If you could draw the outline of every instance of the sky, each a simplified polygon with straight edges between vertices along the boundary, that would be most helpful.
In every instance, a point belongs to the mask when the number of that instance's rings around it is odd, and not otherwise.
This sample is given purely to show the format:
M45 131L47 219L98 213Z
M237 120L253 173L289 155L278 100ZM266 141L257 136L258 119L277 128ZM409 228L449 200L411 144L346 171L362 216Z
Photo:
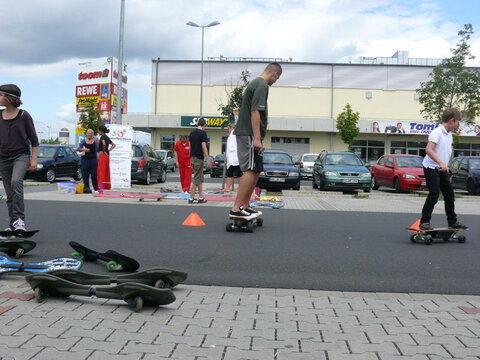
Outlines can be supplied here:
M158 57L164 60L199 60L201 56L201 29L185 25L189 20L203 26L218 20L220 25L205 29L204 57L253 57L292 59L299 62L343 62L363 56L388 57L399 51L409 51L409 57L428 58L445 58L458 41L457 33L467 23L473 24L474 33L470 41L471 53L477 57L469 62L469 66L480 66L480 1L475 0L209 0L126 0L125 14L124 61L128 66L128 113L151 112L151 60ZM89 59L112 56L118 57L120 13L120 0L42 0L24 0L15 2L0 0L0 30L0 84L15 83L22 89L22 107L32 115L40 138L57 137L60 128L68 128L73 135L75 126L75 89L78 64Z

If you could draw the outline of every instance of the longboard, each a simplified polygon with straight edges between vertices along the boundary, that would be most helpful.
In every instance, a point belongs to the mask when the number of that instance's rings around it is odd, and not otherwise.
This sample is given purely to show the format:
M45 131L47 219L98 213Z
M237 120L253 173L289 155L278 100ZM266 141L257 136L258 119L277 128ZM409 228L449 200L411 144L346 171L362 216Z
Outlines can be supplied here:
M31 230L27 231L19 230L1 230L0 232L0 236L11 237L25 238L29 238L36 234L40 230Z
M140 202L147 200L145 199L150 199L158 201L166 197L165 196L164 194L153 193L141 192L122 192L116 191L106 190L101 193L95 195L96 197L100 197L123 198L135 198L139 199Z
M14 261L4 256L0 256L0 274L12 272L25 272L29 273L46 272L63 269L69 269L78 270L82 265L82 261L78 259L72 258L57 258L50 260L42 262L25 263L21 262Z
M428 230L422 230L418 228L408 227L407 228L408 231L414 233L410 236L410 240L415 243L416 242L423 242L427 245L431 245L434 239L441 239L446 242L450 240L455 240L461 243L465 243L467 237L463 235L459 235L459 232L468 230L468 228L436 228Z
M72 241L68 244L77 252L72 255L82 258L86 261L90 261L101 260L107 262L107 269L110 271L118 271L135 272L140 266L138 262L134 259L119 253L113 250L109 250L105 252L101 253L88 248L76 242Z
M125 274L112 277L107 275L93 274L79 271L67 270L59 270L51 272L51 274L69 281L84 285L102 285L121 284L127 282L132 282L139 283L160 288L172 288L184 281L187 277L186 273L174 270L161 268L153 268L141 272L129 274Z
M230 223L229 221L226 226L226 231L228 232L232 232L236 230L240 231L249 232L253 232L253 229L255 225L259 227L263 226L263 220L261 217L257 217L250 220L236 219L230 219Z
M27 239L19 238L12 238L0 240L0 251L5 253L9 256L14 256L15 258L19 258L24 254L30 251L36 247L36 242Z
M50 295L63 297L73 295L113 299L120 299L124 301L137 312L142 310L144 303L155 306L166 305L171 303L177 299L170 289L158 288L139 283L127 282L121 284L110 286L98 286L84 285L69 281L51 274L33 274L27 276L26 280L34 291L35 298L38 302L42 302Z

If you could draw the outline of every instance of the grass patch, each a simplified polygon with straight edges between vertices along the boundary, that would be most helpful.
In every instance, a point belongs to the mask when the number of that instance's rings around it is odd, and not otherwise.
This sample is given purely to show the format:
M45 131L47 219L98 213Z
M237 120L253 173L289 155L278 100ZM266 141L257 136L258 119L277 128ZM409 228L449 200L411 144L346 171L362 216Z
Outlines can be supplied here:
M266 196L281 196L283 195L282 191L277 192L273 191L266 191Z
M368 199L369 197L369 195L367 194L363 194L355 193L357 194L353 194L352 197L352 198L361 199Z

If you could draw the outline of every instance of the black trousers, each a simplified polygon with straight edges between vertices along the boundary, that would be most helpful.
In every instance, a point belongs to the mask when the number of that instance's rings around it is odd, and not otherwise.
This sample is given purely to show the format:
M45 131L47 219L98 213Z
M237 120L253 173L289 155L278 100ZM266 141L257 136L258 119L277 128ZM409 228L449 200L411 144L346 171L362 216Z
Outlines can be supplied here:
M421 222L430 222L433 210L437 202L441 191L444 197L445 206L445 210L447 217L448 224L449 226L453 224L458 220L455 211L455 204L454 206L455 197L453 189L451 185L449 173L438 169L424 168L424 172L426 180L426 184L429 190L429 192L422 210L422 215Z

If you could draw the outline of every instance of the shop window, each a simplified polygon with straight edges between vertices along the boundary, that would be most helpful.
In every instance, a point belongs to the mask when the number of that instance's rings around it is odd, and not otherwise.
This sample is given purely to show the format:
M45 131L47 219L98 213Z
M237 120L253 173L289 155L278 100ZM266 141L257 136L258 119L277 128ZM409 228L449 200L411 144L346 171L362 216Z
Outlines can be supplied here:
M226 145L228 137L229 136L222 136L222 143L221 152L223 155L226 151Z
M372 140L356 140L353 145L353 149L356 154L365 162L371 164L375 163L380 157L384 155L385 150L385 145L384 141Z
M287 143L304 144L308 144L310 143L310 139L308 138L304 138L286 137L272 137L271 140L272 143Z
M160 144L160 148L162 149L169 150L173 150L175 143L175 135L161 135Z

